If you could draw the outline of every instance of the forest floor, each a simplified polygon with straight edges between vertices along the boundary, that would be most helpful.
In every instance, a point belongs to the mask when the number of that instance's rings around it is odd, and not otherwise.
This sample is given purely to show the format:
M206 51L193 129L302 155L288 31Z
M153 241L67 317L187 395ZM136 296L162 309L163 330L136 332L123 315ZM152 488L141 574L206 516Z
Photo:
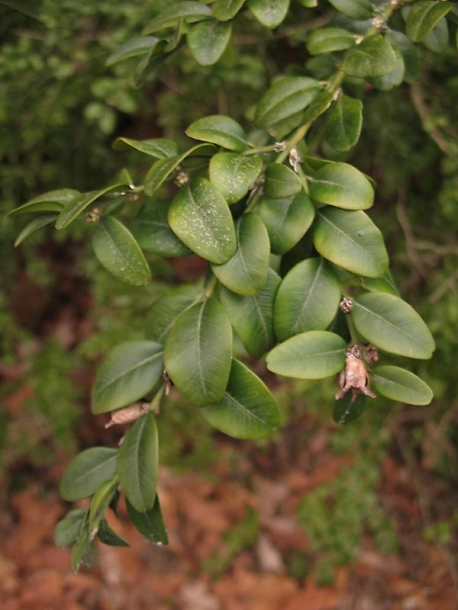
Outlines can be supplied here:
M230 440L217 433L212 440L218 459L202 467L180 469L165 465L161 469L158 491L170 544L156 547L141 537L129 523L121 503L119 521L114 517L111 526L131 544L129 548L98 545L93 568L83 567L77 575L72 572L70 550L56 547L53 541L54 526L69 508L58 496L59 479L71 457L61 449L53 462L21 457L0 475L0 488L8 491L0 499L0 610L440 610L458 610L457 526L441 542L439 534L429 540L425 533L431 524L451 523L458 499L457 491L449 481L432 474L424 459L401 450L410 427L400 424L382 456L376 495L398 540L397 552L381 553L368 529L363 527L358 543L351 551L351 557L332 566L331 577L320 581L314 568L326 558L326 551L306 529L307 517L297 518L302 499L324 485L332 484L358 459L353 454L333 451L332 440L338 426L316 414L299 411L272 441L260 444ZM25 368L2 370L3 377L18 380L5 402L8 418L22 419L30 395ZM94 429L89 426L87 413L78 429L80 447L90 446L94 440ZM119 431L105 431L101 421L98 432L103 442L114 442ZM346 519L326 524L329 539ZM62 319L59 326L49 326L49 333L63 333ZM78 316L66 313L66 322L71 328ZM305 444L297 430L311 430Z

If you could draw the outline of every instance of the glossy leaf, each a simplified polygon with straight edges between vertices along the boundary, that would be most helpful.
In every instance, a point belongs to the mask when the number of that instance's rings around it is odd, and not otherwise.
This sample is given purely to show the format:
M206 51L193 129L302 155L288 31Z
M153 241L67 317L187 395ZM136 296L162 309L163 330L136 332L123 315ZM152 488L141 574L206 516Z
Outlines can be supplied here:
M232 33L232 23L213 20L201 22L193 26L187 37L187 41L190 52L198 64L204 66L214 65L220 59L228 44Z
M126 283L136 286L146 285L151 279L151 271L140 247L130 231L119 221L115 217L107 216L101 218L95 229L92 240L93 249L99 262L113 275Z
M315 209L311 200L303 191L301 191L293 197L281 199L271 199L265 198L261 200L256 210L266 226L271 246L272 253L277 254L284 254L293 248L305 234L310 227L315 216Z
M108 353L97 371L92 388L91 407L93 413L97 414L119 409L137 401L150 392L161 378L163 370L162 351L162 345L153 341L136 340L119 344Z
M378 278L374 278L360 277L359 280L361 285L365 290L373 292L385 292L396 296L400 296L393 277L389 269L382 275Z
M412 307L400 298L390 294L384 293L371 292L354 299L353 307L350 314L356 329L362 336L382 350L392 353L413 358L424 359L430 358L435 347L433 338L425 323Z
M81 192L71 189L61 189L59 190L51 191L34 198L9 212L8 216L19 215L26 213L47 212L60 212L68 204L81 196Z
M138 140L122 137L116 139L113 145L113 150L123 150L126 148L131 148L154 158L159 159L164 159L173 157L178 155L177 143L169 139L161 138L146 140Z
M102 518L100 522L98 529L97 536L101 542L105 544L110 546L123 547L130 547L129 543L112 529L108 523L106 519Z
M422 406L430 404L433 397L432 391L427 384L414 374L402 368L395 366L379 366L374 369L371 376L372 382L379 394L391 399L412 405Z
M381 232L363 211L348 211L328 206L317 211L317 218L315 222L313 238L316 250L326 259L356 274L371 277L380 277L385 273L388 267L388 256Z
M115 184L101 190L81 194L75 198L71 198L63 207L60 212L56 222L55 227L58 230L65 228L72 222L95 201L111 191L126 188L125 185L119 184Z
M394 30L390 30L386 35L386 39L393 47L397 47L401 53L404 61L404 81L408 83L413 83L419 77L420 71L420 65L418 49L407 37L404 33Z
M366 38L349 53L344 60L341 69L346 75L361 78L374 77L372 78L383 76L390 73L395 68L397 59L395 54L391 46L381 34L374 34Z
M183 312L178 318L167 336L164 355L164 360L167 373L180 392L191 402L199 406L203 406L219 401L223 397L229 376L231 364L232 338L232 329L224 307L212 297L205 301L196 304Z
M367 209L373 205L374 197L374 191L370 182L361 172L351 165L340 163L328 164L319 169L313 177L309 181L309 190L311 198L318 202L349 210L356 210Z
M302 184L298 175L291 168L279 163L271 163L266 169L265 176L264 193L267 198L277 199L281 199L295 195L302 190Z
M329 53L348 49L355 45L356 35L346 30L339 28L320 28L311 32L307 39L307 49L311 55L317 55L325 53Z
M179 20L183 19L188 23L192 23L211 18L213 13L210 8L197 1L185 0L187 1L174 2L162 11L145 27L144 34L150 34L154 32L165 28L174 26Z
M150 411L134 423L126 433L120 446L117 464L117 472L121 488L129 502L138 512L144 512L152 509L155 503L158 474L158 437L154 414Z
M110 55L106 61L106 66L111 66L121 61L135 57L139 57L148 53L160 42L159 38L152 36L136 37L129 40Z
M245 0L217 0L212 6L213 13L216 18L221 21L226 21L232 19L238 12L241 8L245 2Z
M79 508L68 512L63 519L58 522L55 528L54 535L54 542L57 546L62 547L69 546L75 543L85 522L88 517L88 510Z
M301 123L305 124L313 121L324 113L330 106L334 98L334 94L331 92L326 90L322 90L319 94L310 104L305 110L302 118Z
M276 335L279 341L283 341L294 335L312 330L324 330L330 325L337 312L341 296L341 287L330 266L323 258L309 258L299 263L292 268L283 279L278 290L274 308L274 326Z
M266 360L267 367L271 372L288 377L300 379L320 379L334 375L343 369L345 365L345 355L346 343L339 335L326 331L317 330L302 333L294 336L273 348L268 354Z
M102 483L113 478L116 472L116 462L118 453L117 449L105 447L92 447L81 452L74 458L65 471L60 483L60 494L63 499L70 502L80 500L92 496L97 490Z
M194 122L187 128L186 133L189 137L206 142L215 144L231 151L244 151L248 146L247 137L242 127L234 120L228 116L220 115L211 115L198 120Z
M194 156L210 156L214 151L214 147L206 143L204 144L199 144L186 151L180 155L160 159L154 163L148 172L145 178L144 191L147 196L152 196L164 182L171 178L176 169L186 158Z
M148 540L152 543L158 545L164 545L168 544L168 538L163 519L158 495L157 494L153 506L150 510L143 512L137 511L131 503L126 498L126 505L129 518L136 529Z
M231 323L247 352L252 357L258 359L274 345L275 340L273 328L273 311L275 298L280 281L280 276L269 268L267 279L263 288L253 296L242 296L234 293L223 287L220 290L220 298L228 313Z
M263 25L269 28L274 28L281 24L285 18L288 12L290 0L247 0L247 6L259 22Z
M242 199L254 185L261 172L263 163L261 157L245 156L234 153L220 152L213 156L210 162L209 169L209 175L211 182L215 185L225 198L228 204L232 204Z
M89 514L89 528L91 532L98 528L101 520L105 514L117 489L118 483L117 477L107 481L106 481L99 486L92 499Z
M166 338L168 333L181 313L192 305L196 301L196 296L192 294L178 295L173 294L162 297L155 301L151 306L147 314L145 322L145 337L150 340L163 344Z
M373 14L373 9L370 0L329 0L330 3L340 12L347 16L357 20L366 20L371 18Z
M321 86L318 81L307 77L284 77L274 83L262 97L257 106L254 119L255 124L260 128L264 128L275 124L304 110L322 90Z
M233 359L229 379L226 391L222 400L217 403L209 405L200 409L201 414L212 426L231 437L243 439L260 439L272 435L281 422L281 416L279 408L273 396L261 380L249 369L239 361Z
M449 45L449 31L448 22L446 18L442 18L428 34L422 41L425 47L431 51L438 54L445 53Z
M339 400L335 401L333 412L333 418L336 423L342 425L347 425L353 422L362 415L366 401L366 397L359 393L355 398L350 391Z
M368 79L371 84L378 89L384 91L388 91L395 87L399 86L404 81L405 67L404 60L400 50L396 46L392 46L394 52L396 57L396 64L393 70L389 74L375 78Z
M171 202L152 200L148 200L143 206L130 227L132 233L141 248L154 253L160 256L169 257L177 257L184 256L192 252L182 243L171 229L168 222L168 214Z
M412 5L409 11L406 24L406 33L409 39L413 42L421 42L444 16L451 10L452 4L448 2L422 1Z
M346 95L341 94L328 113L326 119L325 133L328 144L338 151L346 151L352 148L358 142L361 132L363 116L362 115L363 104L360 100L354 99Z
M264 286L269 266L270 246L267 231L261 219L254 213L248 212L238 219L236 226L237 249L233 257L221 265L212 264L212 269L217 278L225 287L238 294L245 295L254 295Z
M17 247L26 240L29 236L43 227L53 223L57 217L55 213L53 214L44 214L34 219L27 224L22 230L14 242L14 246Z
M196 177L178 192L171 204L169 211L168 220L170 226L179 239L194 252L200 256L214 263L221 264L227 261L234 255L236 248L236 238L234 225L230 211L224 198L218 190L208 179Z

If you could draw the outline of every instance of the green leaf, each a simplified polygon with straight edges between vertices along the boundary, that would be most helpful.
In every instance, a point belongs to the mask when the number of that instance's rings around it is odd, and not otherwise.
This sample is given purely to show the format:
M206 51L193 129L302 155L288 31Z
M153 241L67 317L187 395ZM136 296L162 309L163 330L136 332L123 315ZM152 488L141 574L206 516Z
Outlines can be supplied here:
M95 547L95 540L91 538L91 533L89 530L87 519L78 538L78 539L74 546L73 545L71 560L73 572L77 573L81 565L92 566Z
M45 226L53 223L58 216L55 214L46 214L32 220L25 226L16 239L13 246L17 247L28 237L35 232L41 228Z
M163 138L144 140L138 140L122 137L121 138L117 138L113 144L113 149L119 151L127 148L131 148L154 158L161 159L171 158L178 155L177 143L172 140Z
M300 379L320 379L334 375L343 369L345 365L345 356L346 342L338 335L327 331L317 330L302 333L292 337L272 349L268 354L266 360L267 367L271 372L288 377Z
M181 314L168 334L165 345L164 360L167 373L180 392L191 402L199 406L203 406L219 401L223 397L229 376L231 364L232 336L232 329L224 307L212 297L205 301L198 303L186 310Z
M303 191L301 191L293 197L278 199L273 199L263 198L258 205L257 212L263 221L267 229L271 246L272 253L277 254L284 254L293 248L305 234L310 227L315 216L315 209L311 200Z
M397 59L392 47L381 34L373 34L365 39L351 51L344 59L341 69L346 75L361 78L373 77L372 78L383 76L390 73L395 68Z
M119 221L115 217L107 216L101 218L95 229L92 240L93 249L99 262L113 275L126 283L136 286L146 285L151 279L151 272L147 262L137 242L130 231Z
M88 516L88 509L73 509L64 518L57 523L54 533L54 542L57 546L62 547L69 546L75 543Z
M392 46L394 52L396 57L396 64L393 70L389 74L375 78L368 79L371 84L378 89L384 91L388 91L395 87L399 86L404 80L405 69L404 60L400 50L396 46Z
M147 314L145 322L145 337L150 340L163 344L170 330L181 313L192 305L196 300L196 295L192 294L180 295L167 295L156 300L151 306Z
M362 125L362 113L363 105L361 101L342 94L341 94L328 113L326 118L325 133L328 144L338 151L346 151L352 148L358 141L360 136Z
M422 406L430 404L433 397L432 391L427 384L414 374L402 368L394 366L379 366L373 370L371 378L375 387L379 393L388 398L412 405Z
M154 253L160 256L169 257L177 257L184 256L192 252L177 237L170 227L168 221L168 215L171 202L167 201L147 200L130 227L132 233L141 248Z
M232 325L249 355L258 359L272 347L275 341L273 326L273 310L275 297L280 283L280 277L270 268L265 285L258 293L252 296L242 296L234 293L223 287L220 290L220 298L228 313Z
M313 239L316 250L326 259L356 274L371 277L380 277L385 273L388 267L388 256L381 232L363 211L348 211L328 206L317 211L317 218L315 222Z
M259 22L263 25L269 28L274 28L281 24L287 15L290 1L288 0L247 0L247 6Z
M214 20L197 23L192 27L187 36L187 41L190 52L198 64L204 66L214 65L221 57L225 50L230 40L232 32L232 23Z
M221 265L212 264L212 270L221 283L235 293L248 296L256 294L265 284L269 267L270 245L267 231L261 219L255 213L249 212L241 216L236 223L237 249L233 257Z
M313 177L309 179L309 190L311 198L318 202L349 210L356 210L367 209L373 205L374 197L374 192L371 184L367 178L358 170L352 166L347 164L338 162L339 163L328 164L319 169Z
M233 359L228 384L223 399L217 403L209 405L200 409L201 414L213 427L234 438L255 440L271 436L281 421L281 414L275 399L261 380L249 369L237 360Z
M232 19L238 12L241 8L245 2L245 0L217 0L212 6L213 13L216 18L221 21L226 21Z
M123 538L120 536L111 528L106 519L101 519L99 526L97 535L100 541L105 544L110 546L123 547L130 547L129 543Z
M254 119L256 126L260 128L265 128L271 126L300 112L306 108L322 90L320 83L312 78L304 77L284 77L271 86L261 98L257 106Z
M221 152L213 156L210 162L209 169L209 175L211 182L215 185L225 198L228 204L232 204L242 199L254 185L261 172L263 163L261 157L243 156L235 153Z
M75 198L71 198L64 206L61 210L55 225L55 229L59 230L65 228L72 222L95 201L111 191L116 190L121 188L125 188L125 185L119 184L115 184L101 190L80 194Z
M117 472L121 488L128 500L137 511L144 512L152 509L155 503L158 474L158 437L154 414L150 411L135 422L127 432L119 449L119 454L117 464Z
M359 280L361 285L365 290L373 292L385 292L396 296L400 296L392 275L389 269L382 275L378 278L374 278L360 277Z
M135 57L139 57L148 53L160 42L159 38L152 36L145 36L131 39L122 45L107 58L106 62L106 66L111 66L121 61Z
M338 28L320 28L310 33L307 39L307 49L311 55L327 54L332 52L345 50L350 48L355 45L356 35L346 30Z
M334 94L330 91L324 90L316 97L306 109L301 120L302 124L310 123L323 114L330 106L334 98Z
M8 216L18 215L26 213L47 212L60 212L68 204L74 201L81 196L81 192L71 189L61 189L59 190L51 191L32 199L15 209L9 212Z
M185 0L187 1L174 2L162 11L145 27L144 34L150 34L161 29L174 26L183 18L188 23L192 23L211 18L213 13L210 8L197 1Z
M452 8L452 4L448 2L423 1L412 5L409 11L406 24L406 33L408 38L413 42L421 42L436 25Z
M163 519L158 495L157 494L152 509L142 512L137 511L126 497L126 505L129 518L136 529L148 540L152 543L158 545L164 545L168 544L168 538Z
M103 482L99 487L92 498L89 515L89 529L91 533L98 529L100 521L105 514L116 492L118 484L117 478L112 478L114 479Z
M105 447L94 447L83 451L74 458L65 471L60 483L60 494L63 499L70 502L80 500L93 495L102 483L113 478L116 472L116 462L118 450Z
M302 261L293 267L283 279L278 290L274 308L274 328L279 341L283 341L294 335L312 330L324 330L329 326L337 313L341 296L341 290L340 285L330 266L323 258L311 258Z
M333 418L336 423L342 425L346 425L352 423L362 415L366 401L366 397L360 393L354 397L351 392L343 396L342 399L335 401L333 412Z
M244 151L248 146L247 137L242 127L234 120L228 116L220 115L211 115L195 121L186 129L186 135L197 140L215 144L231 151Z
M229 208L224 198L219 191L208 179L196 177L180 190L173 200L169 211L168 220L170 226L179 239L195 253L211 262L219 264L226 262L234 255L236 248L236 238L234 225Z
M407 37L404 33L394 30L390 30L386 35L386 39L393 47L397 47L401 53L404 61L404 81L408 83L412 83L416 81L420 73L420 63L418 49Z
M424 322L411 306L397 296L385 293L372 292L363 295L353 300L353 307L350 314L357 331L370 342L385 351L396 354L413 358L424 359L430 358L435 348L434 341L429 330Z
M265 174L264 193L267 198L278 199L286 198L298 194L302 189L302 184L300 178L293 170L282 164L278 163L272 163L267 166Z
M340 12L347 16L357 20L366 20L371 18L373 14L373 9L370 0L329 0L330 3Z
M206 143L202 144L198 144L180 155L166 158L160 159L154 163L148 172L145 178L144 191L147 196L152 196L164 182L170 178L173 173L177 168L186 158L194 156L208 156L214 153L214 147Z
M91 404L93 413L98 414L124 407L142 398L151 391L161 378L163 370L162 351L162 345L153 341L136 340L122 343L113 348L108 353L97 371L92 388Z
M449 45L449 31L447 19L443 18L436 25L428 34L423 40L423 44L431 51L438 54L445 53Z

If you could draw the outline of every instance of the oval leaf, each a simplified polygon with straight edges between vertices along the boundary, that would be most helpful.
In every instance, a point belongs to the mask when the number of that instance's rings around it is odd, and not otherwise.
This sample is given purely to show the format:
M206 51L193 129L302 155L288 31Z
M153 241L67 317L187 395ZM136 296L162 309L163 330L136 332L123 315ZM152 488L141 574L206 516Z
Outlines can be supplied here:
M119 449L119 454L117 464L117 470L120 486L131 505L139 512L145 512L152 509L155 503L158 474L158 440L156 424L154 414L150 411L134 423L126 433Z
M293 197L281 199L262 199L257 208L257 212L265 224L269 237L272 253L277 254L284 254L293 248L305 234L310 227L315 216L315 209L311 199L302 191Z
M395 68L397 59L395 54L390 44L379 34L375 34L366 38L347 55L341 67L342 71L349 76L362 78L383 76L390 73Z
M187 128L186 133L189 137L218 145L226 149L234 151L244 151L248 146L247 137L242 127L236 121L229 117L222 115L212 115L198 120L194 122Z
M423 1L412 5L410 8L406 25L406 33L409 39L413 42L421 42L431 32L436 25L452 8L452 4L448 2Z
M213 14L218 20L225 21L232 19L238 12L245 2L245 0L217 0L212 6Z
M342 94L341 94L327 115L326 120L325 133L328 144L338 151L346 151L353 147L358 141L360 136L362 124L362 110L363 106L361 101Z
M329 53L348 49L355 45L356 35L346 30L338 28L320 28L310 33L307 39L307 49L311 55L317 55L325 53Z
M59 491L62 498L67 501L75 501L92 496L97 490L101 484L113 478L116 473L116 461L119 450L105 447L92 447L80 453L74 458L65 471L60 483Z
M310 258L299 263L290 270L282 281L277 294L274 309L274 328L279 341L283 341L294 335L312 330L324 330L330 325L337 312L341 296L341 290L340 285L331 268L325 260L320 258Z
M272 349L267 356L266 361L267 368L272 372L283 376L301 379L319 379L331 376L342 370L345 365L345 355L346 343L340 336L330 332L317 330L303 333L292 337Z
M263 287L266 281L270 256L270 246L267 231L261 219L255 213L247 212L236 222L237 250L233 257L221 265L212 265L212 270L221 283L235 293L243 295L254 295Z
M152 509L144 512L138 512L126 498L126 505L129 518L136 529L148 540L152 543L158 545L164 545L168 544L168 538L162 515L161 509L158 496L156 495L155 501Z
M335 401L333 412L333 418L336 423L342 425L346 425L352 423L362 415L366 401L365 395L359 394L353 397L352 393L347 393L342 399Z
M247 6L260 23L269 28L274 28L281 24L285 18L288 12L290 0L247 0Z
M424 322L411 306L398 297L387 293L371 292L354 299L354 304L350 314L357 331L369 341L381 349L391 353L413 358L424 359L430 358L435 347L431 333Z
M265 176L264 193L267 198L280 199L292 196L296 194L302 190L302 186L301 181L297 174L291 169L280 163L271 163L266 169Z
M179 295L167 295L156 300L149 309L145 322L145 337L150 340L163 344L170 330L178 317L196 301L196 295L193 294Z
M81 196L81 192L71 189L61 189L59 190L51 191L32 199L9 212L8 216L18 215L26 213L47 212L60 212L65 205L75 200Z
M193 26L187 36L188 47L192 55L198 64L205 66L213 65L218 61L224 52L230 40L232 31L232 26L231 22L223 22L215 20L205 21Z
M232 336L232 329L228 318L223 306L212 297L189 308L181 314L168 334L165 345L164 360L167 373L180 392L193 403L199 406L203 406L217 402L223 397L229 376L231 364Z
M17 247L29 236L43 227L54 222L57 216L56 214L45 214L36 218L35 218L26 225L22 230L16 239L14 243L14 247Z
M144 37L139 37L128 40L125 44L121 45L117 50L110 55L106 61L106 66L111 66L121 61L135 57L138 57L149 53L160 42L159 38L151 36L146 36Z
M75 543L77 540L81 530L88 516L88 509L73 509L64 518L57 523L54 533L54 542L56 546L63 547L68 546Z
M316 250L326 259L356 274L371 277L381 277L388 268L388 257L381 232L363 211L348 211L330 207L325 207L317 212L313 239Z
M91 532L98 529L100 522L107 510L116 492L118 485L117 477L102 483L97 490L92 498L89 515L89 528Z
M168 6L157 15L145 28L144 34L149 34L162 29L173 26L183 19L188 23L196 22L212 17L212 12L210 8L197 1L187 0L185 1L175 2Z
M383 91L388 91L395 87L399 86L404 80L405 69L404 60L400 50L395 46L392 47L396 57L396 64L393 70L388 74L380 77L368 79L369 82L375 87Z
M357 20L366 20L371 18L373 14L373 9L370 0L329 0L330 4L343 14Z
M432 391L427 384L414 374L400 367L386 365L375 368L371 376L374 385L379 393L384 396L391 399L412 405L422 406L430 404L433 397Z
M129 230L119 221L115 217L107 216L102 218L96 227L93 236L92 243L97 259L112 275L129 284L140 286L147 284L151 279L151 272L147 262L137 242Z
M95 201L111 191L123 188L126 188L126 185L120 184L115 184L101 190L81 194L75 198L71 198L63 207L60 212L56 222L55 227L58 230L65 228L72 222Z
M198 255L214 263L221 264L227 261L234 255L236 248L236 235L231 213L225 200L216 187L208 179L196 177L189 184L178 192L171 204L168 217L169 225L180 240Z
M100 541L105 544L111 546L126 547L130 547L129 543L115 532L110 526L104 517L100 522L98 529L97 536Z
M209 169L209 175L211 182L215 185L225 198L228 204L232 204L243 198L253 186L260 174L262 169L262 159L259 157L248 157L233 153L221 152L213 156L210 162Z
M309 181L309 188L310 196L316 201L337 207L349 210L356 210L367 209L373 205L374 197L374 192L372 186L367 178L358 170L352 166L344 163L333 163L323 166Z
M263 288L256 294L252 296L241 296L221 287L220 292L220 298L228 313L232 325L249 355L258 359L272 347L275 341L273 327L273 311L275 298L280 281L280 277L273 270L269 269L267 280Z
M111 350L107 355L98 370L93 384L91 401L93 413L97 414L122 408L142 398L151 391L161 378L163 370L162 352L163 348L160 344L152 341L139 341L124 342Z
M159 159L171 158L178 155L177 143L172 140L161 138L146 140L136 140L122 137L116 139L113 145L113 150L123 150L126 148L131 148L154 158Z
M200 409L203 416L213 427L234 438L247 439L260 439L272 435L275 430L281 422L281 416L279 408L273 396L261 380L250 370L245 365L233 359L228 383L226 391L222 400L215 404L209 405Z

